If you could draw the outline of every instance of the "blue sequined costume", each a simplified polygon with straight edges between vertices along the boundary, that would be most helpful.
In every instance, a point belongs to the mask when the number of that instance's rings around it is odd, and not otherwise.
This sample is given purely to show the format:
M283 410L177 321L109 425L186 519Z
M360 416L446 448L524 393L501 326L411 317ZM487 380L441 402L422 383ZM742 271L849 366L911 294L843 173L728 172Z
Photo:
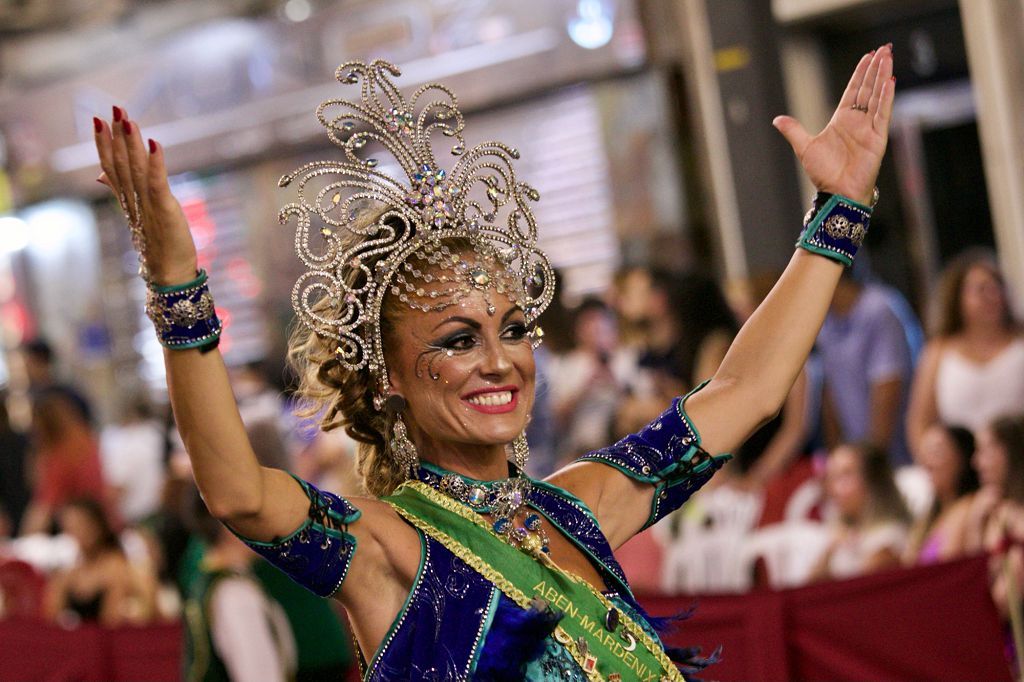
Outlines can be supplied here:
M406 602L374 657L367 663L364 680L586 680L586 675L564 648L550 636L556 622L548 613L522 610L482 576L438 542L418 530L422 549L419 570ZM629 477L655 485L655 495L648 526L679 506L720 468L726 457L710 457L700 447L700 438L682 409L683 399L677 399L670 408L638 433L580 459L613 466ZM361 513L346 500L299 481L310 500L309 518L297 532L272 544L247 541L252 548L316 594L329 597L339 589L357 545L346 527L357 521ZM573 542L591 560L609 588L608 597L658 640L653 628L633 596L626 579L592 512L570 492L537 480L528 504ZM418 479L436 488L445 471L425 463L418 471ZM684 673L700 667L701 661L692 651L682 652Z

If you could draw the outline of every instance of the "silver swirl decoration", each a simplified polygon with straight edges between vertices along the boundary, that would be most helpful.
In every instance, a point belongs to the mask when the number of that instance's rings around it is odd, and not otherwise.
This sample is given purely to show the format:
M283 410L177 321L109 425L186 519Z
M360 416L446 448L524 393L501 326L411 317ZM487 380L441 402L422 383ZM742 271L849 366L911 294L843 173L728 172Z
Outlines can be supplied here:
M420 86L406 99L392 79L401 75L398 67L378 59L369 64L356 60L337 67L336 78L344 85L359 85L359 100L327 99L315 113L331 141L342 150L343 159L311 162L280 178L279 186L296 189L296 199L279 210L282 224L295 220L295 249L307 271L295 282L291 300L300 321L320 336L337 341L336 358L350 370L369 368L383 386L387 384L380 333L380 305L402 263L428 242L435 245L452 238L462 238L497 256L501 267L523 286L519 301L530 323L548 306L554 295L554 275L547 257L537 246L537 227L530 205L541 197L535 188L516 178L514 163L520 156L516 149L492 140L467 149L463 138L464 120L455 95L445 86L433 83ZM457 161L445 170L436 158L432 140L445 143Z

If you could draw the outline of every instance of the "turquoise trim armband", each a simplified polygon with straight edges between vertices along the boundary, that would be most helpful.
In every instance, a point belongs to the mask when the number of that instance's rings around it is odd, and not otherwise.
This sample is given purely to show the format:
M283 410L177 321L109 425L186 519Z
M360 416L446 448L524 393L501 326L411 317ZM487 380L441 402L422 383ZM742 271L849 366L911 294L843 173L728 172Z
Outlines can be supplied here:
M228 527L241 540L270 563L285 573L298 584L321 597L330 597L338 591L345 580L357 547L357 540L348 530L348 525L361 518L361 511L344 498L322 490L290 473L310 501L307 517L298 528L288 535L271 542L262 542L248 538Z
M701 436L685 411L685 401L709 382L704 382L685 396L676 399L664 413L637 433L627 436L614 445L588 453L578 460L602 463L614 468L633 480L651 484L655 487L650 515L643 528L648 527L679 507L733 456L726 454L712 456L702 447Z
M207 273L202 269L195 279L185 284L168 286L149 285L145 309L147 315L153 323L160 342L164 347L177 350L196 348L204 351L216 346L222 331L222 325L217 316L212 296L209 290Z
M190 289L201 286L208 282L208 275L204 268L198 271L196 278L183 284L173 285L161 285L151 284L150 289L157 294L171 294L184 292Z
M831 195L827 202L816 212L813 208L807 215L803 232L796 244L797 247L839 262L846 266L852 265L854 259L867 234L872 208L841 195Z

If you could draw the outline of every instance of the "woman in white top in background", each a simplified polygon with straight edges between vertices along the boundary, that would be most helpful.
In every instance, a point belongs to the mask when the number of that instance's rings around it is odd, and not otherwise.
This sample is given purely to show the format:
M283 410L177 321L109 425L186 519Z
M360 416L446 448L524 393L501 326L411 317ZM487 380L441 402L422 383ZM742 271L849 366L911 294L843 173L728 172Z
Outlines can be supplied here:
M998 417L1024 410L1024 335L1012 314L1003 277L988 252L975 250L964 253L950 264L944 272L938 294L935 325L916 372L907 419L907 433L914 458L918 459L923 433L935 422L963 425L977 432Z
M829 454L825 479L825 488L834 516L830 529L832 535L828 548L812 571L812 580L841 579L850 578L898 566L907 541L911 516L896 485L887 452L869 443L841 444Z

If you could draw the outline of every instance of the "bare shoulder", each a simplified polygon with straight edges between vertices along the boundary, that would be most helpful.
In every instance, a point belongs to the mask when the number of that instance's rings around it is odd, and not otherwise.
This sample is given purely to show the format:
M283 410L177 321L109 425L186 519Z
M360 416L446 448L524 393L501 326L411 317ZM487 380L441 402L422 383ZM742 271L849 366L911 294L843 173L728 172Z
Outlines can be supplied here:
M969 513L973 499L973 495L968 494L963 496L951 505L946 515L949 522L963 522Z
M933 365L937 363L941 357L946 351L957 347L958 342L955 337L937 337L928 341L923 348L921 358L922 363L928 365Z
M369 659L389 630L411 591L417 578L423 558L423 541L419 533L410 525L386 502L372 497L352 497L347 499L361 512L360 518L349 526L349 532L356 538L356 548L348 574L335 598L347 609L358 643Z
M404 540L416 541L416 533L412 528L398 513L390 504L378 498L367 496L354 496L346 498L361 512L360 522L364 523L369 530L380 538L393 542Z
M915 373L915 384L919 393L922 388L929 387L936 379L940 364L944 356L951 350L955 348L955 341L946 337L937 337L928 341L923 348L917 364L918 369Z
M969 495L965 495L958 500L945 512L941 518L941 523L946 535L947 539L951 541L955 540L962 541L962 534L965 533L969 525L973 496Z

